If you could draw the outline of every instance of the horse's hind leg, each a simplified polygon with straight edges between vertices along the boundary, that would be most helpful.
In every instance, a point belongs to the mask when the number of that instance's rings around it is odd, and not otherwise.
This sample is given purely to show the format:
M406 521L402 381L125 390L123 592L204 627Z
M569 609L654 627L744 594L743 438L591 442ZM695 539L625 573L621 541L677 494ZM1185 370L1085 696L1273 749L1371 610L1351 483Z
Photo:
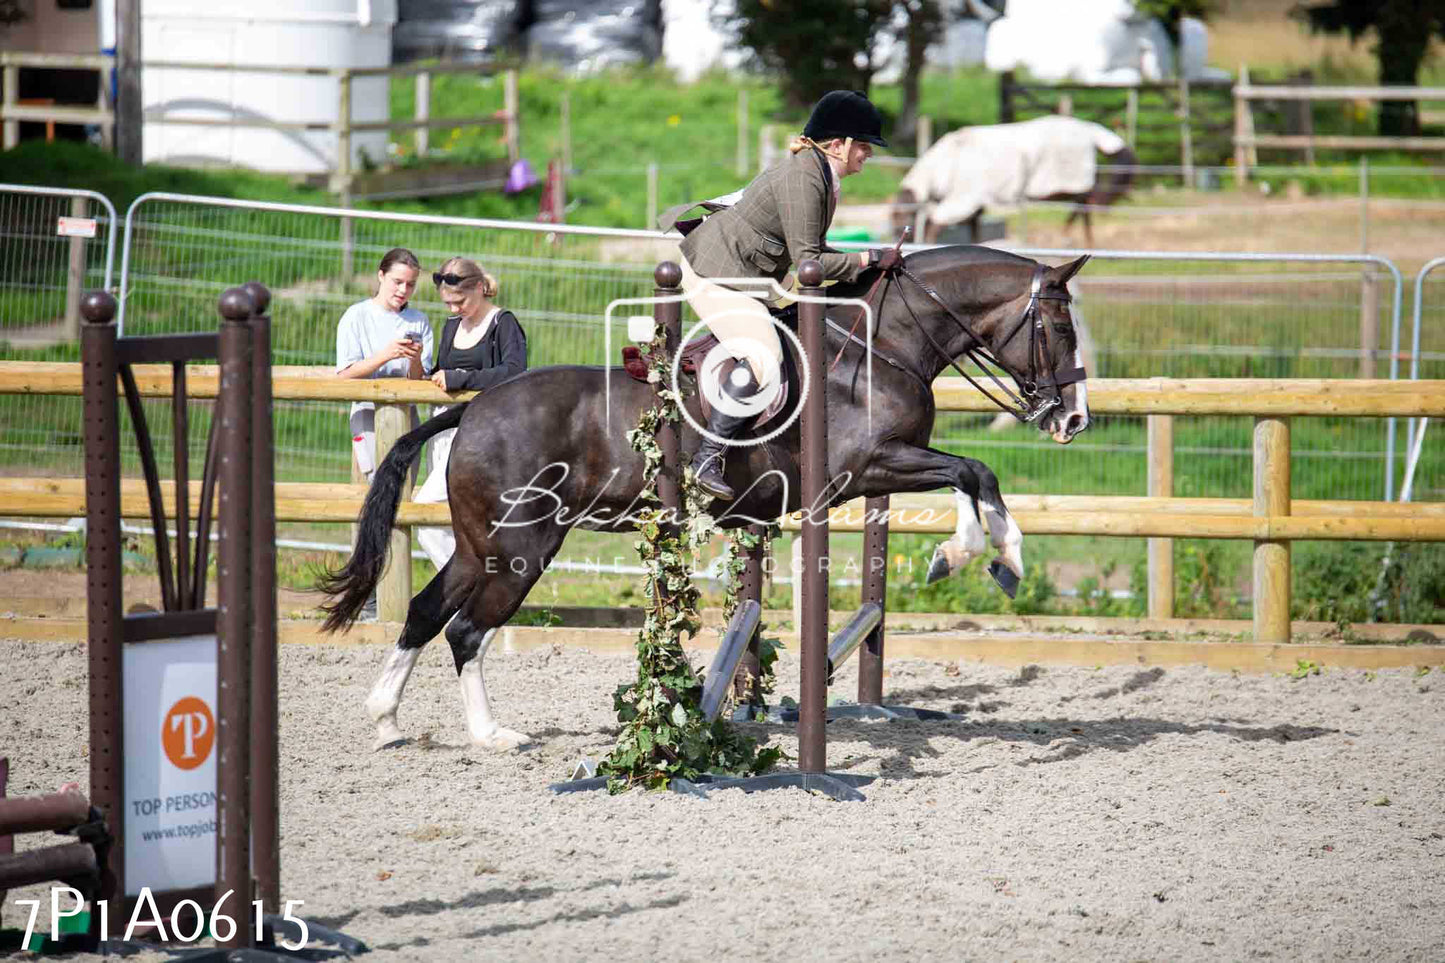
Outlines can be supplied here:
M866 488L893 492L926 491L945 485L955 488L960 521L958 533L936 550L934 562L930 564L929 581L935 581L957 569L949 558L950 553L962 565L983 546L979 518L987 522L989 539L999 552L998 561L989 571L1008 594L1012 595L1024 573L1022 555L1022 532L1005 507L995 474L983 462L897 441L880 446L865 470L863 481Z
M450 618L460 607L470 586L458 583L467 581L467 574L454 556L419 594L412 599L404 627L365 703L369 715L378 728L374 749L380 749L406 740L397 724L396 717L403 691L423 647L439 634ZM453 591L446 591L450 581Z
M532 741L529 735L499 725L493 715L483 673L483 659L498 630L514 613L540 575L540 568L529 567L521 575L508 570L487 577L477 586L446 630L458 674L469 738L472 744L497 751L506 751Z

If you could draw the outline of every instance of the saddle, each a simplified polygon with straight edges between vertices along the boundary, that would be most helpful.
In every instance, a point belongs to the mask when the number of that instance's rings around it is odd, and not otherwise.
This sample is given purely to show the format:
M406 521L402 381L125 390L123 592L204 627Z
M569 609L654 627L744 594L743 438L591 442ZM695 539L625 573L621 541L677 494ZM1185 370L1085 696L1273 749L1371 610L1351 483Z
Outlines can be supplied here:
M781 412L790 408L789 399L796 396L797 372L791 353L786 350L786 340L781 374L783 385L778 397L757 419L753 428L760 428L770 422ZM707 354L720 343L712 333L706 332L690 341L681 348L681 372L695 377ZM624 345L621 350L624 370L636 381L646 383L650 359L647 353L635 345ZM797 325L797 306L793 304L771 311L774 318L795 332ZM697 396L704 418L710 418L712 409L704 393L698 391ZM721 365L720 376L725 379L740 361L728 358Z

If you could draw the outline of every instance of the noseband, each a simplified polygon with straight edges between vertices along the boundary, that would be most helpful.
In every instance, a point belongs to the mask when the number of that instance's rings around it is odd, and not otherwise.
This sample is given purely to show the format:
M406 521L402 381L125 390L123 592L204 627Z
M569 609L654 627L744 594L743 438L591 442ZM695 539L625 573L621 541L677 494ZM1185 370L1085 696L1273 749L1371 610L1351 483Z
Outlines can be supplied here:
M1057 372L1047 369L1049 337L1039 302L1049 300L1071 303L1069 295L1046 295L1041 293L1045 265L1037 264L1032 277L1029 300L1022 314L995 350L991 350L943 300L933 288L903 265L897 270L910 280L944 311L971 341L962 352L1008 397L1010 404L1002 401L964 371L918 320L905 298L904 302L914 323L936 350L955 370L995 404L1024 423L1036 422L1052 409L1063 404L1062 391L1065 386L1086 380L1084 367L1076 367ZM1009 370L997 357L1025 325L1029 327L1029 369L1027 378L1020 382L1021 399L991 371L988 365Z

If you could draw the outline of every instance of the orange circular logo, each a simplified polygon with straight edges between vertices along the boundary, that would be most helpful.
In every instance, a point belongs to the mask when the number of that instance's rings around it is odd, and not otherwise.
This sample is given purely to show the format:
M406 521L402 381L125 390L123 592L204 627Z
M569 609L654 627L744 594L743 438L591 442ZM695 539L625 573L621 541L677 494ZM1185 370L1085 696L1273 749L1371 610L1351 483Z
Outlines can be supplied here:
M176 702L167 713L162 724L162 744L167 757L178 769L189 770L198 767L209 757L215 738L215 723L211 710L204 701L195 697L185 697Z

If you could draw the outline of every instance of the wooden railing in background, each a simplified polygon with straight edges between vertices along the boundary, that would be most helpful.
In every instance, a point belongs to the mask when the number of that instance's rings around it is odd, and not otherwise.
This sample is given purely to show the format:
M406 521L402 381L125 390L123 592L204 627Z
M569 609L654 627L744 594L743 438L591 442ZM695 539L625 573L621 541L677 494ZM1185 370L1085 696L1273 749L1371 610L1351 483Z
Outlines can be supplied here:
M418 154L426 153L429 129L503 125L509 164L520 159L519 107L516 70L504 70L504 108L492 114L475 117L432 117L430 109L430 78L436 74L485 72L481 65L441 63L369 68L339 68L199 62L147 61L142 64L144 70L186 70L236 73L329 76L338 79L336 118L286 122L262 116L174 116L154 107L145 112L144 122L187 126L265 128L292 131L335 131L338 148L330 189L348 196L357 175L351 163L351 138L356 133L412 130ZM19 142L19 121L101 125L106 144L110 144L116 114L108 102L109 76L115 58L104 55L48 54L0 51L0 76L5 90L0 103L1 148L8 150ZM18 103L19 69L87 69L101 73L99 102L95 108ZM355 78L416 76L415 116L412 121L353 122L352 117L352 86Z
M1236 185L1243 187L1248 179L1250 168L1257 165L1257 149L1305 150L1312 161L1315 149L1372 150L1395 150L1445 153L1445 137L1412 137L1345 135L1317 135L1312 132L1291 135L1259 134L1255 133L1251 103L1257 101L1289 101L1302 102L1351 100L1376 102L1393 100L1426 101L1445 101L1445 88L1390 86L1371 86L1252 85L1246 68L1241 67L1238 83L1234 86L1235 114L1234 148Z
M19 122L26 121L53 124L100 125L105 145L113 142L114 110L110 105L108 74L114 63L114 57L102 55L52 54L0 51L0 82L3 86L3 96L0 100L0 150L10 150L19 143ZM97 104L93 107L48 104L21 103L19 97L19 71L23 68L48 70L61 69L95 70L101 74Z
M1445 505L1350 501L1295 501L1290 495L1290 418L1314 416L1445 417L1445 381L1213 379L1098 379L1089 383L1091 413L1150 416L1150 497L1017 495L1005 499L1024 533L1113 537L1246 539L1254 542L1254 635L1257 642L1289 641L1290 543L1295 540L1445 541ZM1254 499L1171 498L1172 428L1167 419L1177 415L1254 415ZM471 394L448 395L427 382L401 379L341 380L326 368L273 368L274 399L378 403L380 425L384 406L454 402ZM277 517L280 521L347 522L355 520L366 492L363 485L277 484ZM0 478L0 515L69 517L83 513L83 484L80 479ZM80 395L81 380L79 364L0 362L0 394ZM951 495L901 495L893 497L891 532L951 533L957 524ZM939 410L992 413L994 406L962 378L935 381L934 394ZM410 565L393 565L379 599L382 621L403 621L410 591ZM1157 564L1171 552L1157 541L1150 568L1151 617L1172 615L1172 566ZM405 502L401 506L395 556L410 555L409 525L447 523L448 507ZM134 374L143 397L170 397L172 375L168 366L136 366ZM188 393L195 398L215 398L219 378L214 365L187 368ZM853 502L832 510L834 531L862 530L862 505ZM122 485L122 514L145 517L148 511L140 481ZM388 438L378 430L378 460L389 450Z

